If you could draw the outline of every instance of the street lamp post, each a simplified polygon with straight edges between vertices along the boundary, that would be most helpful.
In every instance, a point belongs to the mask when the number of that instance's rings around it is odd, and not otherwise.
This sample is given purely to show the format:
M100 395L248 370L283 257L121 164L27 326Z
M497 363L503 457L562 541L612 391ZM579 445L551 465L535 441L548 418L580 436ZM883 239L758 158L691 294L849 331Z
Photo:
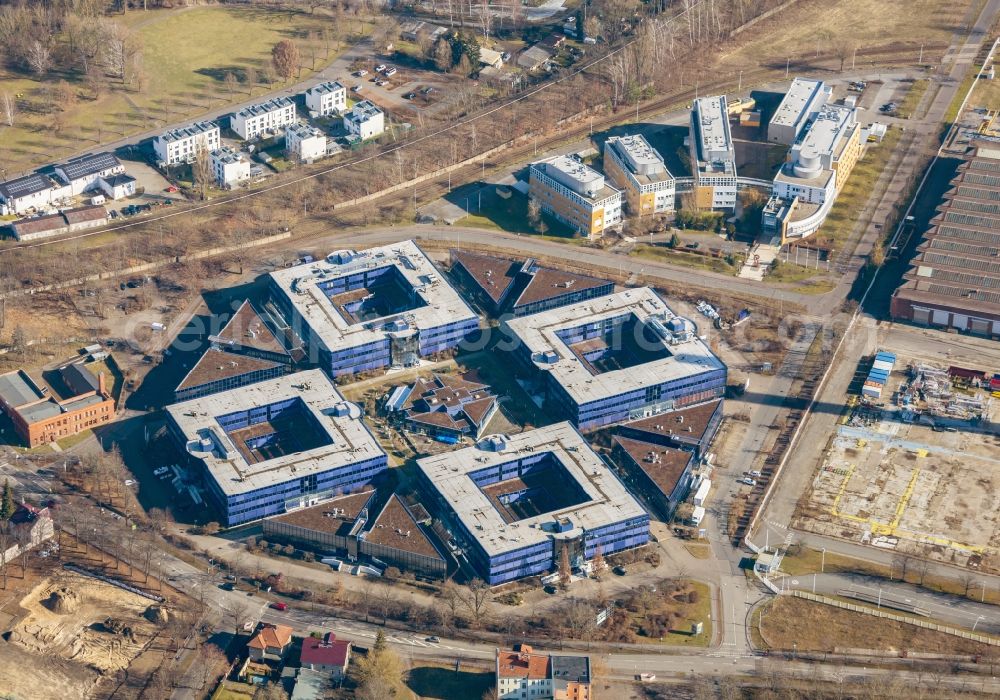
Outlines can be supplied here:
M973 633L975 631L979 621L983 620L984 616L983 615L979 615L973 625L972 629Z
M822 549L821 562L821 573L825 573L825 555L826 549L824 548Z

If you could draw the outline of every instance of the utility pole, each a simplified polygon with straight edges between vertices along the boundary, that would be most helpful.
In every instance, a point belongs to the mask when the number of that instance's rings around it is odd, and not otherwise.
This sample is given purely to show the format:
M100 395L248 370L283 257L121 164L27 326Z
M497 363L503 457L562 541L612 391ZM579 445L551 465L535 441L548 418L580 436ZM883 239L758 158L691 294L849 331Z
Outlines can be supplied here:
M785 78L787 79L789 74L790 58L786 58L786 65Z
M852 71L854 71L856 62L857 47L854 47L853 51L852 60Z
M919 55L918 60L918 65L922 65L922 53L923 55L924 44L922 43L920 47Z
M742 77L743 71L741 70L739 71L738 88L737 92L738 94L742 92Z
M821 573L825 572L825 551L826 553L825 547L823 550L822 548L821 563Z

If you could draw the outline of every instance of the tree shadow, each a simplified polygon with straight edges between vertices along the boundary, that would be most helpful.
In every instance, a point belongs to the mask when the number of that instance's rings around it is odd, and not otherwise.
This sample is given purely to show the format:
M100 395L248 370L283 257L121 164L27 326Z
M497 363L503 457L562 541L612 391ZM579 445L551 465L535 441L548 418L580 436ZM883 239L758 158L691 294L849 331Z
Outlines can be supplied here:
M468 672L436 667L417 667L412 669L405 684L420 697L439 700L467 700L481 697L493 684L494 674L487 672Z

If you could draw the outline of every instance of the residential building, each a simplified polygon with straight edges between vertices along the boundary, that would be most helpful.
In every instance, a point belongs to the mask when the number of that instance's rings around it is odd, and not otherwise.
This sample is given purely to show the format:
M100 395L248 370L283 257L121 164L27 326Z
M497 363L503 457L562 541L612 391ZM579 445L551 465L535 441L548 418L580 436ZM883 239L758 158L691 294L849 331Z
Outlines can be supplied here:
M39 507L23 502L17 505L14 513L9 520L10 528L7 540L8 545L6 550L0 550L0 564L9 563L26 551L30 551L55 536L54 524L49 509L45 507Z
M286 335L296 338L297 350L333 377L397 366L414 366L422 358L453 350L464 338L479 330L479 319L412 240L361 251L345 250L332 253L324 260L275 271L270 274L271 302L277 316L283 317Z
M543 67L551 59L552 55L550 52L540 45L535 45L521 52L516 61L517 66L527 71L533 71Z
M400 38L405 41L416 42L425 37L434 40L447 33L447 28L424 21L406 21L400 25Z
M217 187L225 189L232 189L249 180L251 166L249 160L242 152L238 152L227 146L210 152L210 164Z
M467 292L485 312L495 317L510 313L516 317L528 315L612 293L615 287L611 281L541 266L532 258L518 260L451 249L451 274L463 291Z
M767 137L770 142L793 145L811 120L815 119L821 108L831 99L832 87L819 80L796 77L792 82L788 91L777 108L768 125Z
M479 59L480 65L500 70L503 65L502 53L498 51L480 46L480 52Z
M492 586L556 569L565 551L572 567L582 567L600 551L604 555L645 545L649 539L649 516L571 424L563 422L509 436L495 435L482 440L475 446L418 459L418 473L426 491L434 495L439 519L461 545L465 556L481 578Z
M249 657L253 661L259 662L267 660L281 662L284 656L292 642L293 631L291 627L279 624L262 623L247 644Z
M344 640L338 640L334 632L328 632L320 638L310 636L303 639L300 656L300 667L310 670L324 672L336 680L342 679L346 674L350 658L351 642Z
M589 656L550 655L537 653L528 644L519 644L511 651L496 649L496 681L498 700L593 700Z
M529 171L529 196L538 202L542 210L581 234L593 239L600 238L605 231L620 226L622 219L622 193L606 183L604 176L572 156L559 156L531 164Z
M431 377L418 379L410 385L396 387L390 394L383 408L392 419L409 431L437 437L459 438L467 436L477 439L483 434L499 407L497 399L488 385L476 381L472 373L463 375L434 373Z
M209 153L221 147L220 127L214 122L208 121L201 121L182 127L169 130L154 139L153 148L158 160L167 166L193 162L201 149Z
M29 175L0 183L0 196L8 212L18 215L22 215L32 210L40 210L49 206L54 200L53 194L55 187L54 183L48 176L38 173L34 173Z
M297 161L309 163L327 156L327 137L318 128L303 124L293 124L285 130L285 142L286 152Z
M68 392L61 398L56 398L50 387L37 384L23 369L0 375L0 408L10 419L16 432L29 448L52 442L107 423L113 420L115 415L115 402L106 387L103 373L96 377L96 385L86 391L79 394Z
M130 175L122 173L101 178L98 182L100 189L106 197L112 200L118 200L130 197L136 194L136 179Z
M781 236L782 243L806 237L817 231L825 220L861 154L863 146L860 137L861 126L855 119L855 110L841 105L825 104L819 110L802 137L792 146L786 162L775 176L772 187L772 198L765 208L762 222L765 232Z
M297 118L295 105L291 98L281 96L273 98L268 101L245 107L234 114L231 118L230 126L242 139L247 141L256 139L268 132L275 132L296 122Z
M916 253L892 297L890 310L892 319L993 338L1000 336L1000 200L1000 148L994 141L974 139L953 177L917 248Z
M166 408L168 430L193 466L201 468L209 496L227 527L318 503L360 489L387 468L387 456L361 419L361 409L344 400L330 380L320 370L308 370L174 404Z
M326 81L313 86L305 91L304 96L307 109L317 116L327 116L333 114L341 114L347 109L347 90L341 83L334 81Z
M662 157L641 134L626 136L614 136L606 139L604 153L604 169L614 184L623 190L629 212L637 216L674 212L676 181L666 167Z
M546 390L546 410L564 414L583 431L667 412L722 397L725 389L727 368L699 337L692 321L676 316L650 288L632 289L529 316L504 320L501 326L518 344L513 356L537 373Z
M344 114L343 119L344 127L348 134L356 136L363 141L379 136L385 131L385 119L384 112L373 103L367 100L362 100L354 105L352 109Z
M689 143L694 183L694 194L695 206L701 209L734 210L736 205L737 189L736 157L729 122L729 111L726 96L718 96L699 98L694 101L691 115Z
M125 169L116 156L108 152L90 154L73 159L64 164L56 165L54 169L56 174L70 189L70 195L76 196L88 191L100 189L100 180L125 173Z
M294 669L285 667L285 675L295 673L294 685L289 700L327 700L336 689L334 681L330 674L311 670L305 667Z

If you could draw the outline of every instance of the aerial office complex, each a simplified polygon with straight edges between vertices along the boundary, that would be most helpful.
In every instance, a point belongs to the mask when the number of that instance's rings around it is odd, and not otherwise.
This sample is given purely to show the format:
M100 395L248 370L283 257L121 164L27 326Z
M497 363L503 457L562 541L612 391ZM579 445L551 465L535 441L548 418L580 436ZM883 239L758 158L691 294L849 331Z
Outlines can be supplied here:
M833 89L821 81L796 77L792 82L788 91L777 108L768 126L767 136L769 141L789 145L794 144L808 123L815 118L819 111L829 100Z
M538 202L541 209L579 233L592 238L599 238L605 230L620 226L622 219L622 193L606 183L604 175L592 169L573 156L558 156L547 160L531 164L529 171L530 196Z
M613 182L624 191L629 212L639 216L671 212L675 209L675 179L667 169L661 156L640 133L636 135L610 137L605 143L604 158L604 168Z
M363 487L387 467L387 457L361 419L361 409L343 399L329 379L319 370L308 370L286 377L281 377L171 405L166 409L168 430L191 462L202 467L208 492L227 527L307 506Z
M455 348L461 340L478 329L479 319L412 240L358 252L349 250L334 252L324 260L271 272L270 281L273 303L302 343L310 361L317 363L332 377L395 366L414 365L420 358Z
M803 238L816 232L827 216L844 184L861 154L860 126L855 119L855 109L840 105L826 104L821 107L805 133L791 148L788 159L774 178L771 197L763 212L763 228L765 232L781 236L782 243L790 240Z
M986 336L1000 336L1000 196L1000 148L994 141L974 141L951 181L951 185L923 237L900 286L892 296L891 313L894 319Z
M736 157L730 127L727 101L725 95L695 99L691 115L689 143L694 181L695 206L699 208L730 210L736 207L737 189Z
M519 341L517 357L541 374L546 387L548 401L582 430L653 415L721 397L726 383L727 368L697 336L692 322L679 317L649 288L638 288L529 316L507 320L504 324L509 333Z
M599 550L605 555L647 544L649 537L649 516L570 423L564 422L510 436L490 436L474 446L417 460L421 480L428 492L434 495L443 521L463 544L470 563L488 584L494 585L556 569L565 547L571 566L581 567Z
M523 316L613 293L614 285L611 281L541 266L532 258L518 260L457 250L451 250L450 254L452 263L451 273L462 289L473 297L483 310L494 316L505 314Z

